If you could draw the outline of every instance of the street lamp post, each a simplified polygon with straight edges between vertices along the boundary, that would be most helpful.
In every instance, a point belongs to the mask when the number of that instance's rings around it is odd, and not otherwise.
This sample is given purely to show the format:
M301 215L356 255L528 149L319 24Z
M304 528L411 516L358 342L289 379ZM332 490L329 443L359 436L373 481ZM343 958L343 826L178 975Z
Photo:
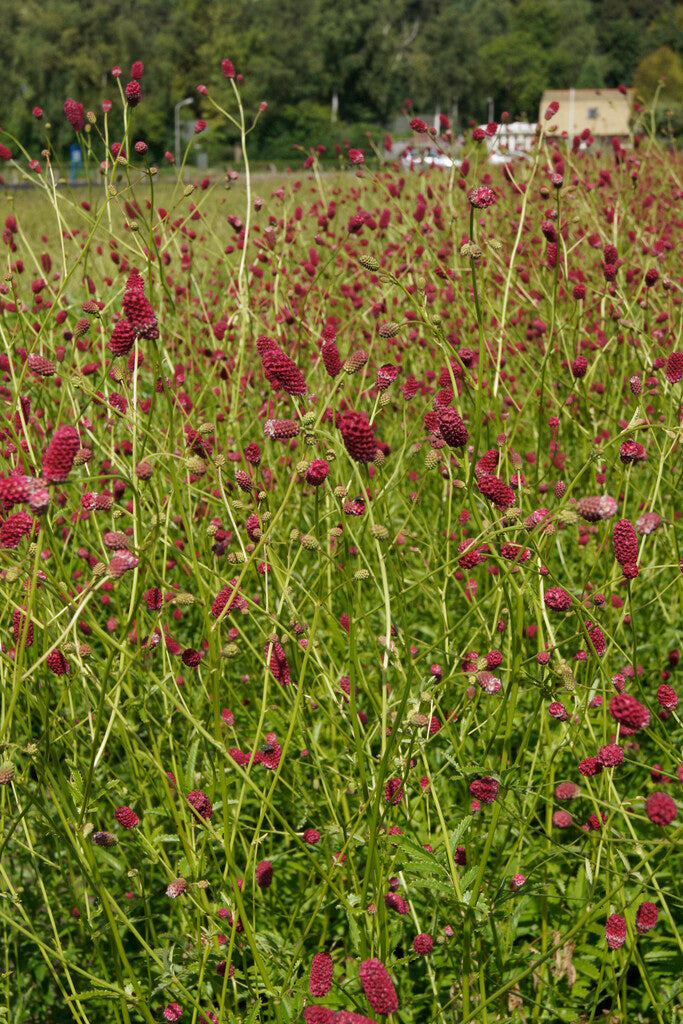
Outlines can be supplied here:
M192 103L193 101L193 97L188 97L178 102L174 108L175 145L175 157L176 165L179 165L180 161L180 118L179 116L181 108Z

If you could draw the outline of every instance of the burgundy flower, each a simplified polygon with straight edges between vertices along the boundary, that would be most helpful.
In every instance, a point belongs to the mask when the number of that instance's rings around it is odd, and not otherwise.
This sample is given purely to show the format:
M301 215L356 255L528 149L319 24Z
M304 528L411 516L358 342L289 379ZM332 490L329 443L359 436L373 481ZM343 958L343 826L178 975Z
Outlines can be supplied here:
M497 507L501 509L512 507L515 503L515 497L514 492L511 487L498 477L493 475L484 475L477 480L477 486L480 492Z
M272 882L273 872L273 866L271 862L267 860L263 860L257 864L255 871L257 884L259 888L264 889L269 888Z
M616 766L622 763L624 759L624 750L617 744L610 743L600 747L597 754L597 760L605 767L609 767Z
M658 911L655 904L645 900L637 909L636 914L636 928L639 933L644 933L648 931L656 925L658 916Z
M297 396L305 394L307 390L306 383L302 373L290 357L285 354L276 344L264 351L262 358L262 364L265 376L275 390L283 390L288 394Z
M620 461L624 464L636 463L647 459L647 454L643 445L638 442L631 440L627 440L622 443L620 447Z
M626 921L624 917L617 913L613 913L607 920L605 926L605 933L608 946L612 950L620 948L624 944L626 937Z
M326 995L331 986L333 974L333 960L328 952L323 951L316 954L313 958L310 972L309 989L312 996L319 997Z
M544 601L547 607L553 610L560 611L567 611L571 606L571 595L560 586L548 588L544 593Z
M661 526L662 522L661 516L656 512L644 512L636 521L636 531L641 535L648 535Z
M69 664L65 656L57 648L49 653L46 659L46 663L48 667L56 676L61 676L66 675L69 669Z
M608 707L609 713L620 724L620 731L622 735L632 735L639 730L647 727L650 722L650 713L647 708L631 695L626 693L617 693L610 700Z
M137 826L139 822L139 817L131 808L125 805L122 805L115 810L115 817L118 823L125 829L131 829Z
M673 351L669 356L667 360L665 373L667 380L671 383L678 383L683 377L683 352L679 351Z
M433 938L427 933L421 933L416 935L412 944L415 952L421 955L426 955L432 951L433 947Z
M570 717L564 705L558 701L554 701L549 705L548 709L549 715L559 721L565 721Z
M171 898L176 898L186 890L187 886L187 882L183 877L179 877L168 884L165 894Z
M187 794L187 800L197 815L206 820L211 820L213 811L211 803L207 795L201 790L194 790Z
M15 644L22 643L25 648L29 647L33 644L34 636L34 628L33 623L30 619L26 622L25 608L21 609L15 609L13 613L13 633Z
M182 651L181 660L188 667L197 668L203 658L203 654L198 650L191 648L187 648Z
M42 471L44 479L50 482L63 482L68 478L75 457L80 447L80 439L77 429L70 425L62 425L55 431L42 459Z
M590 621L585 621L585 627L589 640L597 655L602 658L606 650L606 640L603 631L599 625L595 625Z
M450 406L439 406L436 411L439 430L444 441L451 447L461 448L466 444L469 437L469 433L462 419L454 408Z
M64 103L63 107L65 116L72 127L78 133L83 130L85 122L83 104L74 100L71 98L67 98Z
M330 377L335 377L341 372L342 366L341 361L336 343L332 340L326 340L321 347L321 354L326 371Z
M381 365L377 372L375 385L380 392L385 392L396 379L401 369L396 365L387 363Z
M215 617L219 617L225 608L229 612L236 608L241 608L246 607L246 601L241 594L238 585L238 579L236 576L227 583L217 595L213 602L211 609L211 614Z
M585 777L591 777L600 773L603 769L602 763L595 757L588 757L583 759L579 762L578 769L580 774Z
M407 900L406 900L396 892L391 891L385 895L384 898L385 905L399 914L404 915L408 913L410 908Z
M373 429L369 422L365 412L359 413L348 409L339 417L338 426L345 446L349 454L355 461L368 463L374 459L377 451L377 443Z
M359 969L359 977L364 991L372 1008L379 1014L386 1015L393 1013L398 1009L398 999L392 981L384 964L378 958L372 958L362 962Z
M630 521L624 518L616 521L613 527L612 536L613 548L615 557L622 566L626 564L636 563L638 552L638 544L637 535L634 527Z
M261 459L261 450L259 445L255 442L249 442L244 449L244 455L247 462L255 466L259 466Z
M319 842L320 838L320 834L318 830L313 828L309 828L304 830L303 837L304 841L309 844L313 845Z
M129 279L122 303L124 315L134 330L136 335L147 340L153 340L159 338L159 333L156 315L149 301L144 294L142 279L138 274L134 279Z
M283 647L278 641L265 643L264 654L267 654L270 649L269 667L275 679L283 685L289 684L290 678L290 671L288 662Z
M482 209L489 207L496 201L497 197L495 191L488 186L484 185L468 190L468 198L473 208Z
M297 436L299 432L299 425L298 421L291 419L268 419L264 426L264 434L271 439L275 439L282 440Z
M657 694L657 700L661 707L671 711L676 708L678 704L678 698L674 688L667 684L663 683L658 687Z
M558 810L553 813L552 820L555 827L562 828L569 828L573 823L573 819L571 814L565 810Z
M141 99L142 94L140 84L136 79L132 79L125 87L125 94L128 106L133 107L137 106Z
M16 548L23 537L32 533L37 526L36 522L31 515L25 512L18 512L10 515L4 520L0 526L0 548Z
M107 345L114 355L127 355L133 348L136 336L136 331L132 323L124 317L117 321Z
M117 844L118 841L115 835L106 831L97 831L92 833L92 840L96 845L104 847L111 847Z
M305 472L305 478L308 483L316 487L321 485L328 475L330 467L328 462L324 459L314 459L309 465Z
M567 781L559 783L556 787L555 792L556 799L564 800L576 798L580 793L580 787L572 781Z
M474 780L469 787L470 793L477 799L485 803L490 803L494 802L497 796L499 785L498 781L494 778L489 776L484 776L479 779Z
M395 777L388 780L385 787L385 799L387 803L396 804L400 802L404 794L403 784L401 778Z
M174 1002L166 1005L163 1012L164 1020L171 1022L176 1022L180 1020L182 1015L182 1008L180 1004Z
M649 795L645 803L645 810L648 817L653 823L661 826L665 826L671 823L677 817L677 805L670 795L660 790Z
M582 497L577 503L576 510L580 516L589 522L597 522L614 516L618 507L615 499L608 495L596 496Z
M578 356L571 364L571 372L573 377L579 379L585 376L588 366L588 359L584 356Z
M138 558L126 549L117 551L109 562L107 568L107 572L116 579L120 579L126 572L136 568L138 564Z
M322 1005L314 1004L306 1007L303 1011L303 1017L307 1024L333 1024L335 1017L335 1012L330 1008Z

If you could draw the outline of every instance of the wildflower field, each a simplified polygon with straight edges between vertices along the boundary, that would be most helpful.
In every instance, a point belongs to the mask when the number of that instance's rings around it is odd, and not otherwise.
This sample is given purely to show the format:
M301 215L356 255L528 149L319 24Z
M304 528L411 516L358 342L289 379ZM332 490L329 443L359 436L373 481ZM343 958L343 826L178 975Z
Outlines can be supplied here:
M214 102L241 132L247 162L218 180L161 181L134 129L142 66L119 92L126 131L114 140L105 112L64 104L96 185L70 190L50 149L31 154L1 135L2 171L33 183L32 191L3 192L3 277L0 281L1 471L0 833L1 1019L13 1022L435 1024L680 1021L682 956L680 671L683 345L681 319L682 159L648 135L601 151L540 132L532 160L490 169L483 144L469 139L463 166L414 172L353 148L333 174L317 150L294 172L263 180L249 174L248 127L233 67L225 61L225 90Z

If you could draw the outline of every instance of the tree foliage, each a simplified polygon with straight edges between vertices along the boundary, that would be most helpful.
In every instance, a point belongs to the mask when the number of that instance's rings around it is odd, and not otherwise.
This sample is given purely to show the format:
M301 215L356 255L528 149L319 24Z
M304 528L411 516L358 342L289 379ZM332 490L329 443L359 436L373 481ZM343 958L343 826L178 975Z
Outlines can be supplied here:
M113 65L121 65L125 76L133 59L145 62L144 99L136 113L136 130L156 157L171 145L174 103L188 95L194 98L188 116L209 116L196 85L217 89L223 81L219 60L228 55L244 76L243 96L254 109L262 99L269 104L255 141L263 151L278 138L280 149L321 140L306 136L306 112L315 112L313 128L327 138L335 133L321 128L334 93L339 98L340 137L354 121L388 125L409 96L416 110L428 112L438 107L462 121L485 119L491 97L495 112L534 117L544 87L632 85L637 70L664 46L677 58L683 47L683 12L674 0L364 0L216 0L208 5L198 0L26 0L21 4L0 4L0 33L12 41L0 68L3 127L30 149L41 145L42 134L31 115L32 106L42 106L53 125L52 138L59 149L73 139L62 113L63 100L70 95L94 110L119 87L109 74Z

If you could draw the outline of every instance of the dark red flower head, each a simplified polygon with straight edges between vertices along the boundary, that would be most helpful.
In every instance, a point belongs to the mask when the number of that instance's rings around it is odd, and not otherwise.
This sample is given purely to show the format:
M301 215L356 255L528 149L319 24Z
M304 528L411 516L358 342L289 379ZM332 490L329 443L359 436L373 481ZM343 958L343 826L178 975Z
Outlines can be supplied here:
M255 871L257 884L262 889L269 888L272 882L273 872L273 866L271 862L267 860L263 860L257 864Z
M385 966L378 958L372 958L362 962L359 969L359 977L364 991L372 1008L379 1014L386 1015L393 1013L398 1009L398 998L391 979Z
M499 785L498 781L494 778L489 776L484 776L479 779L474 780L469 787L470 793L477 799L485 803L493 803L497 797Z
M630 520L624 518L616 521L613 527L612 537L614 554L617 561L622 565L636 562L638 553L638 541L636 531Z
M352 410L346 410L338 419L338 426L345 446L349 454L355 461L368 463L374 459L377 451L377 443L373 429L369 422L365 412L359 413Z
M439 430L444 441L451 447L464 447L469 437L469 433L463 421L455 409L450 406L439 406L436 411Z
M620 948L624 944L626 937L626 921L624 917L617 913L613 913L607 920L605 926L605 933L608 946L612 950Z
M610 715L619 723L621 735L631 735L643 728L647 728L650 722L650 711L634 697L627 693L617 693L610 700L608 707Z
M316 997L324 996L329 990L331 986L333 973L333 962L329 953L324 951L316 954L313 958L310 974L309 985L309 990L312 995Z
M677 806L673 798L669 794L659 791L649 795L645 803L645 810L648 817L653 823L661 826L665 826L671 823L677 817Z
M512 507L515 503L515 495L513 489L500 478L493 475L484 475L477 480L477 487L482 494L497 507L502 509Z
M66 118L77 134L83 130L85 122L83 104L71 98L67 98L64 103L63 107Z
M133 79L125 86L125 94L128 106L133 107L137 106L141 99L142 94L140 85L137 80Z
M42 465L42 472L44 479L50 482L63 482L68 478L75 457L80 447L80 439L77 429L70 425L62 425L55 431L49 444L43 456Z
M115 817L118 823L125 829L131 829L137 826L139 822L139 817L131 808L125 805L122 805L115 810Z
M492 205L496 201L497 196L494 190L488 186L484 185L472 189L467 193L471 206L478 209L483 209Z
M211 803L207 795L201 790L193 790L187 796L187 800L197 815L206 820L211 820L213 811Z
M644 933L648 931L656 925L658 916L658 911L655 904L649 901L645 901L639 905L636 914L636 928L639 933Z

